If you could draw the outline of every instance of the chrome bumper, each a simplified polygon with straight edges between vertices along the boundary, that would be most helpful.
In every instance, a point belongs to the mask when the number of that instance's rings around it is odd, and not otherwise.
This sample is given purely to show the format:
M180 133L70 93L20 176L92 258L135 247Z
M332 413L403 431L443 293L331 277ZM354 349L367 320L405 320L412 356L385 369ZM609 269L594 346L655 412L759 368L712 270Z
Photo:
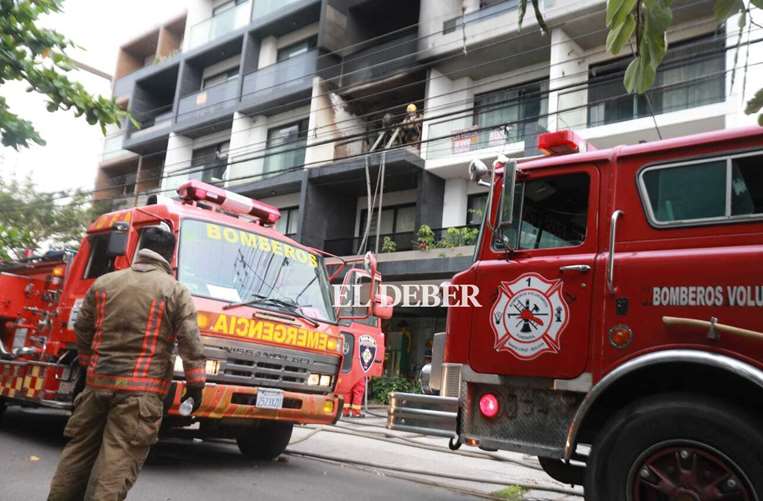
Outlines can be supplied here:
M393 392L390 396L387 427L390 429L446 437L457 437L457 424L459 399L454 397L443 397L427 395Z

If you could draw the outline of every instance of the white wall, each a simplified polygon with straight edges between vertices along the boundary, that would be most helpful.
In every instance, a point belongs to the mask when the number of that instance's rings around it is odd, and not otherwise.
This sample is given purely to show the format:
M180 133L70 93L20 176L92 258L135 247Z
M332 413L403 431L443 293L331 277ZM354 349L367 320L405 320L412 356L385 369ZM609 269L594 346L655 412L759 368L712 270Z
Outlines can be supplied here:
M269 36L260 40L260 49L258 63L258 70L276 63L277 61L277 55L278 47L277 38L273 36Z
M587 89L576 92L555 91L577 83L585 83L588 79L588 63L585 57L585 51L560 28L552 29L551 38L549 75L549 83L548 112L548 130L552 131L567 127L574 127L574 124L587 123L587 111L585 107L587 103ZM561 115L555 114L561 110Z
M455 226L462 226L466 224L467 212L467 180L456 178L445 180L444 195L443 199L444 203L443 207L442 226L443 228Z
M166 177L179 170L186 170L190 167L193 149L193 139L173 133L170 133L168 140L163 173L162 190L174 190L182 183L190 179L190 175L186 173L178 176ZM174 194L167 192L166 196L171 196Z
M213 5L210 0L187 0L187 13L185 30L182 50L185 51L189 50L191 42L191 29L199 23L211 17Z

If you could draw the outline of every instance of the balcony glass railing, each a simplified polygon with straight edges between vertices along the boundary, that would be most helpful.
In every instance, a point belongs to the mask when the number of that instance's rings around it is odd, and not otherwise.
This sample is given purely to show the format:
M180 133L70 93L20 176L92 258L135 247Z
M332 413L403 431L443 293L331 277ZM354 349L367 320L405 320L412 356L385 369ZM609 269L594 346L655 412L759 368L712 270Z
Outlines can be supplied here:
M519 4L519 0L508 0L491 6L479 9L470 13L447 20L443 24L443 34L447 34L461 28L462 25L480 21L496 15L499 15L517 8Z
M122 148L125 137L125 131L118 131L105 137L104 142L104 146L101 161L104 162L130 154L130 152Z
M582 84L579 88L569 90L559 95L559 126L570 128L596 127L655 115L688 109L725 101L725 73L720 74L705 76L669 84L658 84L643 95L631 95L626 92L622 83L622 76L619 75L604 81Z
M178 107L178 121L185 120L192 118L203 118L206 116L237 105L239 94L239 78L234 78L229 80L184 97L179 100Z
M255 21L259 20L271 14L277 10L285 7L300 0L254 0L255 2L252 16L252 20Z
M172 103L150 111L142 112L137 111L132 113L140 124L140 128L130 131L130 138L137 138L148 133L170 127L174 116Z
M255 101L263 103L292 95L296 92L311 90L313 77L317 69L318 53L317 49L305 53L260 69L244 76L242 100L247 101Z
M189 35L189 49L193 49L222 36L230 32L249 24L249 15L251 7L251 2L247 1L222 12L215 16L207 19L191 27Z
M469 226L432 229L432 234L422 238L414 231L383 234L379 236L380 252L384 253L417 250L432 250L474 245L478 239L479 226ZM338 256L358 255L360 245L362 241L362 236L355 236L326 240L324 246L325 251ZM368 237L367 248L373 248L376 240L375 234ZM438 257L437 253L433 253L433 257Z
M378 43L358 51L346 57L343 61L341 66L342 78L341 85L352 85L375 80L408 69L416 64L416 55L418 48L417 27L395 33L395 37L382 43Z
M504 124L474 125L474 113L470 111L446 120L433 123L429 128L428 139L425 145L426 156L427 160L439 159L489 148L494 148L521 141L527 138L534 138L537 134L546 130L547 124L547 117L533 117L522 119L507 120ZM504 125L509 125L508 135L505 131Z
M264 157L262 173L266 174L279 174L289 169L301 166L304 164L306 144L306 138L302 140L291 142L281 147L276 147L270 148L267 152L268 156Z

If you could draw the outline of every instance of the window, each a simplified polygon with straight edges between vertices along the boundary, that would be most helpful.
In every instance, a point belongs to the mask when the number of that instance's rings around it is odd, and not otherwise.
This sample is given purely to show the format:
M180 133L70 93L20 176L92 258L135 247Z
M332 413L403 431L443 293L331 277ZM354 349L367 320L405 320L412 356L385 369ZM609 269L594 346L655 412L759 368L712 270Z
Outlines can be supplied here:
M657 225L673 225L720 218L738 219L763 214L763 155L756 154L709 160L685 164L650 167L641 174L642 193L647 195L649 219Z
M479 147L486 147L493 146L491 138L497 128L509 123L510 128L507 140L513 142L523 140L525 136L536 132L539 126L545 129L546 123L548 82L544 80L476 95L474 101L474 125L479 128ZM501 137L501 144L505 140Z
M196 179L200 179L205 182L213 182L223 180L227 169L229 146L229 141L193 150L191 164L193 173L192 174Z
M317 34L308 38L280 49L278 50L277 61L280 62L305 53L317 46Z
M136 185L136 173L129 173L117 176L116 176L111 179L111 182L118 192L117 196L130 196L135 193Z
M514 223L507 233L514 249L538 249L576 246L584 243L587 227L590 178L586 173L577 173L534 180L517 184L514 200Z
M107 273L114 271L114 258L107 255L109 239L109 233L104 233L100 234L89 236L90 255L88 263L85 272L84 279L95 279Z
M651 107L654 114L658 114L690 108L723 101L725 97L725 34L715 34L672 45L658 70L653 88L645 95L631 95L626 92L622 82L630 58L619 59L591 67L589 74L588 99L589 104L588 117L588 126L596 126L649 116Z
M264 172L276 172L302 165L304 161L307 132L308 119L304 119L297 122L269 129L267 142L268 154L265 158L264 165Z
M380 234L391 234L415 232L416 208L415 204L410 204L401 206L387 207L382 209L380 229ZM363 235L368 214L368 210L362 210L359 228L359 236ZM375 234L377 225L378 209L372 213L372 216L369 234Z
M201 89L203 90L226 82L238 78L239 70L239 65L215 74L209 76L203 79Z
M482 222L484 211L487 203L488 193L483 193L481 194L468 195L467 206L467 213L466 217L467 225L479 226Z
M287 208L279 209L281 216L275 226L276 230L288 236L292 236L296 235L298 227L298 223L299 207L291 207Z
M343 339L343 356L342 367L341 369L342 373L349 373L352 369L354 357L353 358L354 351L355 337L352 333L346 332L341 332Z

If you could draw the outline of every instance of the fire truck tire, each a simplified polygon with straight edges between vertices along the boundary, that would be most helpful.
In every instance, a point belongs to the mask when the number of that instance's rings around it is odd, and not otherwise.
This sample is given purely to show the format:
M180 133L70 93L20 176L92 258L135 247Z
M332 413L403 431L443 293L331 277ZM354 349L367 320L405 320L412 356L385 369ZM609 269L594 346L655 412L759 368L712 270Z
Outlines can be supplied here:
M259 460L272 460L279 456L287 447L291 438L293 428L293 424L284 422L274 421L261 421L257 427L253 429L245 431L238 435L237 442L239 449L243 455L250 459Z
M705 396L682 393L674 393L643 399L625 408L606 423L593 443L586 470L585 487L585 501L601 501L645 499L720 499L722 493L731 499L763 501L763 434L755 425L756 420L742 409L726 402ZM717 482L721 492L711 494L705 490L710 482ZM673 497L664 492L672 492Z

